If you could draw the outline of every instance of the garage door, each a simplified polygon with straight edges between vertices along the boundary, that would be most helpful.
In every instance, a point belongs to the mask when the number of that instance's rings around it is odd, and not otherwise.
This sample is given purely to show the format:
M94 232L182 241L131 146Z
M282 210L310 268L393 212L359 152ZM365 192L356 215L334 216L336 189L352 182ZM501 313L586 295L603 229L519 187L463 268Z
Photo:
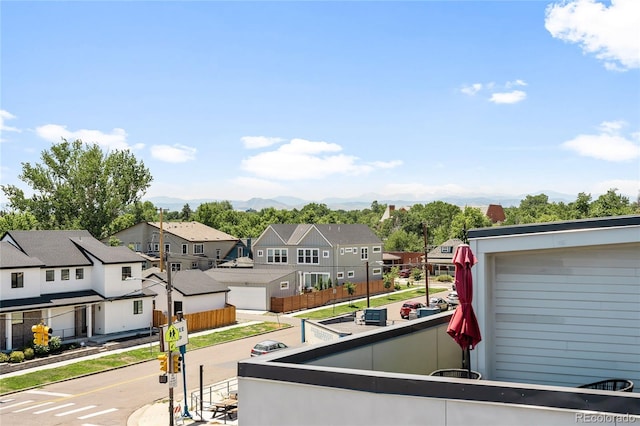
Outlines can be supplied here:
M495 314L493 319L494 335L493 355L495 359L494 380L540 383L552 385L582 384L594 381L594 377L615 377L637 369L640 352L637 306L640 295L636 246L623 247L602 246L595 249L547 250L540 253L527 253L496 257L495 268L496 273L493 291L493 306Z
M229 286L230 291L228 297L228 301L238 309L257 310L265 311L269 309L267 302L266 292L266 288L262 287L239 287Z

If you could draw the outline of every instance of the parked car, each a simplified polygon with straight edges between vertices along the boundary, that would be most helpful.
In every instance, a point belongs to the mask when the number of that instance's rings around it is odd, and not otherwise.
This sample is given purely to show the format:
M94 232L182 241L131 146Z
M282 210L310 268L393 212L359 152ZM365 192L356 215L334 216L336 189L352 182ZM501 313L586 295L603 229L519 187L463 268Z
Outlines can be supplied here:
M399 277L402 278L409 278L411 275L411 269L403 269L399 271Z
M459 300L458 295L456 291L452 291L447 297L447 300L449 304L453 305L457 305L459 304Z
M409 319L409 317L411 313L416 314L418 309L426 306L425 304L420 302L414 301L408 301L403 304L400 310L400 314L401 318L405 319Z
M253 347L251 351L251 357L262 355L273 352L279 350L288 348L288 346L281 342L272 340L267 340L260 342Z
M430 306L434 306L438 307L441 311L447 311L449 308L449 303L445 300L443 298L437 297L432 297L430 300Z

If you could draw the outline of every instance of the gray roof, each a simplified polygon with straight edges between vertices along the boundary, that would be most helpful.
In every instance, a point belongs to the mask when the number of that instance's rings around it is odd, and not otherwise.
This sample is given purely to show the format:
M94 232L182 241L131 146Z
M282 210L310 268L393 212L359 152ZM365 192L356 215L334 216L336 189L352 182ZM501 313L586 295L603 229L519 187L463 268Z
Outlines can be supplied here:
M313 228L317 229L327 240L331 246L339 245L362 244L381 244L382 242L371 230L367 225L359 224L272 224L270 226L283 240L287 245L298 245L303 237Z
M229 283L242 283L267 284L273 281L279 280L295 272L295 270L289 269L267 269L223 268L213 268L205 271L205 273L220 282Z
M94 239L88 231L84 230L55 230L17 231L13 230L7 232L3 238L5 240L9 237L16 243L19 249L31 257L35 257L43 261L45 265L50 267L61 266L89 266L92 264L82 251L78 250L77 246L71 241L71 238L77 238Z
M0 300L0 313L29 310L45 309L50 308L100 302L106 299L93 290L82 290L84 291L67 292L63 293L47 294L35 297L20 299Z
M8 241L0 241L0 269L16 268L39 267L44 266L44 263L36 257L30 257L21 251Z
M428 262L433 263L436 261L447 263L451 263L456 250L456 247L463 243L463 241L457 238L453 238L448 240L431 250L428 254ZM442 253L442 247L452 247L451 252L449 253Z
M121 263L142 262L143 260L132 251L124 247L110 247L97 240L87 230L36 230L34 231L8 231L3 238L7 242L13 240L20 250L30 257L40 259L46 267L67 266L89 266L93 264L85 253L90 253L104 263Z
M198 269L175 271L171 273L172 288L187 296L191 296L216 293L225 292L229 291L228 287L214 279L213 277ZM160 272L154 267L154 271L146 270L144 280L150 281L154 279L167 283L167 272Z

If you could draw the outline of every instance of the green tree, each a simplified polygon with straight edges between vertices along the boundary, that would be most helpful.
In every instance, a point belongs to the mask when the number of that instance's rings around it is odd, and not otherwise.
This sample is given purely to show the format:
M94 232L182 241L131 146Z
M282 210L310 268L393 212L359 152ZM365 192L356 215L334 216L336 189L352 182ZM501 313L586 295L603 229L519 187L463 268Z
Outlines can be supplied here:
M184 221L191 221L191 218L193 214L193 212L190 207L188 203L184 205L181 214L181 219Z
M602 195L591 204L590 209L591 217L601 217L625 215L633 214L633 210L627 197L617 194L617 189L609 189L606 194Z
M356 288L356 284L353 283L349 281L348 281L344 283L344 288L346 289L349 296L349 305L351 302L352 296L354 295Z
M455 216L451 226L451 232L450 234L452 238L458 238L462 240L466 238L465 232L473 228L478 228L489 227L492 225L491 220L480 211L480 209L471 207L465 207L464 211Z
M10 213L6 213L0 214L0 236L6 232L12 230L31 230L38 229L38 222L34 215L28 212L22 213L18 213L12 212Z
M104 153L97 144L85 144L80 140L69 142L63 139L61 143L52 145L51 149L41 153L42 164L22 163L22 172L18 177L33 189L34 194L30 197L25 196L24 191L13 185L0 185L12 208L20 212L33 214L43 229L86 229L99 240L109 234L112 222L122 214L127 206L139 200L149 186L152 180L149 170L127 150Z

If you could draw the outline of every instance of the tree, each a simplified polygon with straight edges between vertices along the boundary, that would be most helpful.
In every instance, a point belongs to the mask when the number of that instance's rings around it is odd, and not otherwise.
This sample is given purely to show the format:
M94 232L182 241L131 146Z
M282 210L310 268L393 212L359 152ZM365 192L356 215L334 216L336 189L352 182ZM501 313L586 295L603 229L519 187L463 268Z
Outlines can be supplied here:
M190 207L188 203L184 205L181 214L181 219L184 221L190 221L193 214L193 212Z
M52 145L51 149L41 153L42 164L22 163L22 172L19 178L33 189L34 194L30 197L25 196L24 191L13 185L4 185L0 186L9 202L10 207L20 212L33 214L43 229L84 229L100 240L109 235L111 223L125 212L125 207L140 200L152 180L149 170L127 150L104 153L97 144L85 144L80 140L69 142L63 138L61 143Z
M38 229L38 224L37 220L33 214L28 212L24 213L12 213L0 214L0 235L2 235L6 232L12 230L29 230Z
M356 284L353 283L349 281L348 281L344 283L344 288L346 289L349 296L349 304L351 304L351 300L356 290Z

